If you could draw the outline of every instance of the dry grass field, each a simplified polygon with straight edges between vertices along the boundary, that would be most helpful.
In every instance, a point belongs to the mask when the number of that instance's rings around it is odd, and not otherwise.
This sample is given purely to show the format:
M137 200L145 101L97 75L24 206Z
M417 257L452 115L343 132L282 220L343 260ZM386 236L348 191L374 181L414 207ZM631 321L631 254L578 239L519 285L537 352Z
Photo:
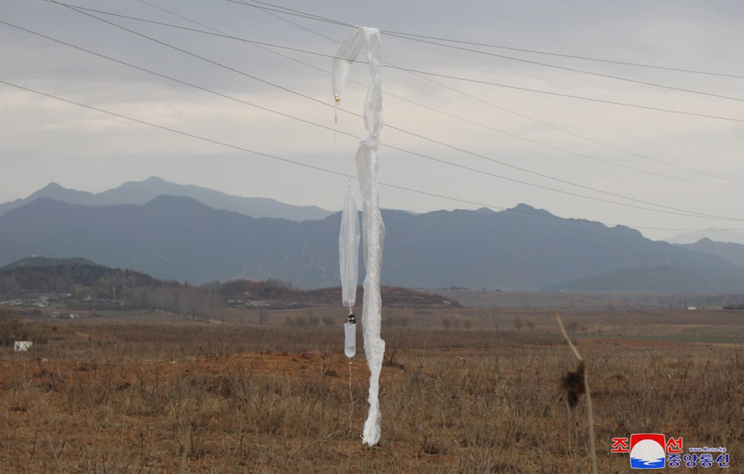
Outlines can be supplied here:
M62 322L42 316L24 317L20 323L35 344L27 354L0 347L0 472L311 472L377 473L590 472L584 398L571 410L560 379L576 364L559 333L552 312L538 309L384 309L383 327L388 350L381 380L382 438L379 447L365 448L359 439L367 410L367 373L360 334L357 354L350 368L342 352L344 308L318 307L294 310L230 310L218 321L200 322L149 312L101 312ZM599 472L631 473L628 455L610 454L612 438L650 431L684 439L684 447L723 446L730 452L730 468L666 468L662 472L743 473L743 320L742 311L626 311L562 311L562 317L587 364L592 391Z

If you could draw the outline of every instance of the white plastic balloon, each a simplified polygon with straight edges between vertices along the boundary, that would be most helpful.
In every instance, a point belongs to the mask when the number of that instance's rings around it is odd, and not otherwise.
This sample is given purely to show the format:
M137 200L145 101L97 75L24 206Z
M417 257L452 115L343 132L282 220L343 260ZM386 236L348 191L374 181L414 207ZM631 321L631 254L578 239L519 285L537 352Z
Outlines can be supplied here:
M360 228L357 207L354 198L350 189L346 197L341 217L341 224L339 238L339 258L342 293L342 304L351 309L355 306L356 298L358 277Z
M363 335L366 357L371 375L368 401L370 405L368 416L363 429L363 443L371 446L377 444L380 439L379 380L386 343L380 338L382 301L380 293L380 279L382 267L382 257L385 229L379 207L379 196L377 179L378 163L376 154L379 144L379 136L383 126L382 105L382 68L380 32L373 28L359 27L350 33L342 42L335 58L332 71L332 87L335 101L339 102L348 74L351 62L364 50L371 75L371 82L367 91L363 114L366 133L362 138L356 156L356 161L360 187L363 197L364 254L366 269L362 317Z

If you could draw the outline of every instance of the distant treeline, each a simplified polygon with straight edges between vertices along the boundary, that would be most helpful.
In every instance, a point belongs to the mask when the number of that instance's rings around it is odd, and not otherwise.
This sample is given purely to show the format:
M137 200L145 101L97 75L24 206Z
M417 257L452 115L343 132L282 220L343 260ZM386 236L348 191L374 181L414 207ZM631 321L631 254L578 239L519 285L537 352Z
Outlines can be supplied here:
M177 282L162 281L145 274L127 269L114 269L93 264L68 263L60 265L40 267L18 267L0 272L0 296L13 297L28 294L55 293L59 294L70 293L76 298L82 298L86 295L92 298L101 299L110 299L121 298L128 289L143 287L154 288L179 286Z
M290 299L294 297L298 297L305 292L295 290L291 282L274 279L269 279L265 281L239 280L233 280L225 282L215 282L203 285L203 288L212 293L216 293L226 299L244 299L248 298L253 299L269 300L278 299Z
M95 308L99 306L152 309L205 319L219 318L220 313L229 306L236 307L268 306L277 307L337 303L341 300L339 287L305 291L296 289L291 282L274 279L255 281L246 279L211 283L195 286L174 281L163 281L142 273L127 269L113 269L80 259L53 259L34 257L22 260L0 271L0 301L6 300L23 299L29 304L41 302L43 296L47 303L60 304L70 307ZM429 307L460 306L458 302L436 294L397 287L382 287L383 299L390 305L408 305ZM357 301L363 301L362 287L358 287Z
M20 266L0 271L0 297L7 299L26 298L48 294L54 294L65 300L67 304L93 306L104 300L121 302L122 306L130 308L145 308L204 318L210 318L219 310L225 307L222 297L200 287L193 287L173 281L163 281L142 273L126 269L114 269L98 265L73 262L58 265L44 266Z
M251 300L291 300L300 296L303 292L296 290L290 282L269 279L265 281L238 280L226 282L215 282L199 286L191 286L187 282L163 281L142 273L126 269L116 269L77 260L48 260L50 265L45 265L45 261L34 258L32 264L14 266L0 271L0 300L36 297L53 294L65 300L67 304L92 306L104 300L121 302L122 307L158 310L201 318L215 318L230 299Z

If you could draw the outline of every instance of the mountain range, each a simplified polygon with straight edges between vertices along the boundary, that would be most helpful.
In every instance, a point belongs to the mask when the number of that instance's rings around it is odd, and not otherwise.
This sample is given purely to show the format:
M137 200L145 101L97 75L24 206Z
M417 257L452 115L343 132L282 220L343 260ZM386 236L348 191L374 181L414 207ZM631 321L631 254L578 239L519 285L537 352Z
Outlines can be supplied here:
M182 196L192 198L210 207L221 210L233 211L256 218L268 217L285 219L293 221L316 220L329 216L332 212L313 206L293 206L272 199L240 197L193 185L182 185L169 182L158 177L151 177L141 182L127 182L118 187L97 194L65 188L53 182L24 199L19 199L0 205L0 216L14 209L19 208L40 198L50 198L70 204L93 206L102 206L126 204L142 205L162 195Z
M67 203L49 198L37 198L0 216L0 267L32 254L53 257L85 257L103 265L141 271L161 279L197 282L246 278L254 280L282 279L304 289L339 286L338 243L340 212L315 220L293 221L285 219L251 217L233 210L216 209L189 197L161 195L143 204L88 205ZM420 288L462 287L513 290L538 290L552 287L591 290L574 285L583 279L597 279L624 269L669 269L689 277L672 289L743 293L742 259L738 265L714 253L649 240L630 228L619 226L610 228L596 222L560 218L523 204L499 213L487 209L443 211L420 214L388 210L382 211L387 230L382 279L384 285ZM668 280L670 273L644 271L658 280ZM636 281L643 291L650 289L644 279Z

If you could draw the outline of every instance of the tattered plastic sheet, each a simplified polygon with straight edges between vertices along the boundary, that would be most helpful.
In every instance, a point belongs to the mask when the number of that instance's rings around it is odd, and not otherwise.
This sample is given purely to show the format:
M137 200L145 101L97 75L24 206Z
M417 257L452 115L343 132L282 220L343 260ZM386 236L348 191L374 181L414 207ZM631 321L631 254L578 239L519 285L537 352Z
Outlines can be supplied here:
M373 28L359 27L350 33L341 44L334 61L332 73L332 85L335 101L339 103L352 61L362 52L365 52L371 75L371 82L367 91L363 114L366 133L362 138L356 156L356 161L360 187L363 197L364 254L366 267L362 319L365 353L371 375L368 401L370 405L368 416L363 429L363 443L371 446L377 444L380 439L379 380L386 343L380 338L382 301L380 294L380 280L382 265L382 257L385 229L379 207L379 196L377 180L378 166L376 151L379 145L379 136L383 126L382 106L381 43L379 30Z

